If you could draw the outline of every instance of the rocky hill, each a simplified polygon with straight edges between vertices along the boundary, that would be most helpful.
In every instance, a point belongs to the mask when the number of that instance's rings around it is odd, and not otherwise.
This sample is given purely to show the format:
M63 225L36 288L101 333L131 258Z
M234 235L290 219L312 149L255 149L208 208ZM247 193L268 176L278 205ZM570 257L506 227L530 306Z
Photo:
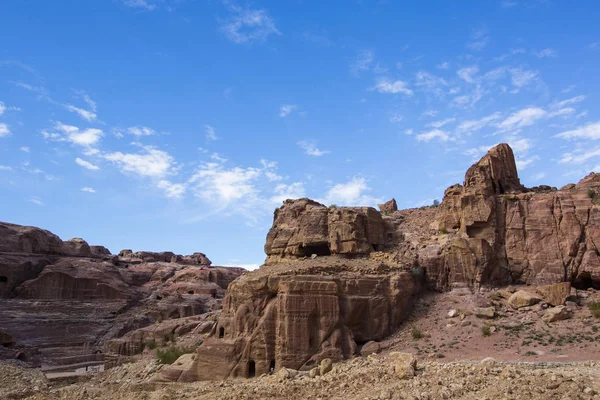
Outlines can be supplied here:
M409 314L424 287L441 292L461 286L475 290L512 284L543 285L566 282L580 289L594 286L600 289L600 260L596 242L600 241L600 216L597 201L600 175L591 174L577 184L568 185L559 190L545 186L527 189L520 182L513 153L509 145L501 144L492 149L466 172L464 184L448 188L439 207L398 211L394 200L381 206L382 212L369 207L329 207L309 199L288 200L275 212L273 225L266 238L266 265L239 278L229 286L215 331L199 349L192 365L174 378L182 381L256 376L282 367L308 371L324 359L339 361L357 355L368 342L380 341L397 330ZM568 286L560 304L566 300L570 290ZM535 290L556 290L547 286Z
M109 352L128 355L141 351L144 345L142 339L116 344L133 331L155 325L160 321L196 316L194 328L208 315L221 307L221 300L229 283L245 271L240 268L212 267L209 259L200 252L186 257L168 252L161 253L121 251L118 257L102 246L91 246L81 238L64 241L50 232L39 228L0 223L0 298L2 302L0 317L0 358L16 358L34 365L68 362L82 356ZM170 324L169 329L162 329L162 335L173 335L180 324Z

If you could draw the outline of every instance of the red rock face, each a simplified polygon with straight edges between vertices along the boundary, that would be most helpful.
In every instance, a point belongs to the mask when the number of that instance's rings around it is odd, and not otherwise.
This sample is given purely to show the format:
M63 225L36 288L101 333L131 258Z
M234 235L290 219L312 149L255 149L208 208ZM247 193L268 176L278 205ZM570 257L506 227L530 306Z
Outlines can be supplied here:
M205 379L224 379L266 373L272 368L284 367L307 370L317 365L323 359L341 360L354 356L359 346L371 340L382 340L395 330L409 311L417 289L410 272L359 274L340 264L338 275L321 275L317 273L321 266L315 266L311 275L303 275L310 271L302 270L300 275L281 275L265 270L260 274L250 274L234 282L230 287L213 337L207 340L200 349L192 369L184 374L186 380Z
M318 256L325 256L333 254L346 254L350 255L367 254L382 247L385 243L384 236L384 224L380 213L370 207L328 207L309 199L287 200L284 205L275 211L274 222L268 234L265 249L267 256L266 263L274 263L290 258L310 257L314 254Z
M467 171L464 186L456 185L447 190L433 225L441 232L449 235L447 242L441 249L441 254L436 254L426 247L419 252L419 262L427 271L429 279L437 289L443 289L456 282L466 282L472 285L499 285L513 283L541 284L568 281L581 284L585 281L594 281L600 283L600 261L597 243L600 239L599 211L595 201L596 187L600 180L596 175L590 175L577 184L558 191L548 187L540 187L548 190L533 192L522 187L517 176L513 155L508 145L502 144L497 146Z
M0 326L5 334L13 338L10 349L4 345L2 358L22 350L33 356L30 361L51 362L74 355L80 355L86 350L104 351L105 344L131 331L153 324L157 319L164 320L194 316L220 309L225 290L232 281L245 271L240 268L210 267L210 261L202 252L183 257L170 252L159 253L141 252L128 254L124 257L113 256L103 246L89 246L83 239L73 239L64 242L49 232L36 228L0 223L0 296L3 306L0 315ZM128 346L126 341L125 346L107 346L108 350L119 348L129 351L134 348L139 349L139 344Z

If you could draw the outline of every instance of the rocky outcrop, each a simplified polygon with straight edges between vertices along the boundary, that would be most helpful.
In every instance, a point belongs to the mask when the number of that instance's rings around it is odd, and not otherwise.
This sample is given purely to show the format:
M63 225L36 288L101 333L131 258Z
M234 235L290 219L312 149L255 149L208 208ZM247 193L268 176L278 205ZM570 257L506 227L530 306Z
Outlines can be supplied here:
M105 344L134 330L151 326L158 320L165 321L202 315L220 309L227 285L245 271L240 268L214 267L202 252L188 256L179 256L171 252L155 253L148 252L126 253L123 257L113 256L104 246L90 246L80 238L63 241L56 235L38 228L0 223L0 297L3 301L0 316L1 337L11 337L10 349L4 343L0 359L27 353L26 359L35 364L41 362L49 363L88 351L122 350L122 354L128 354L140 346L136 339L125 340L124 346L115 345L104 348Z
M502 144L497 146L466 172L464 185L455 185L446 190L443 201L431 226L436 231L447 236L445 244L434 251L427 244L419 251L418 262L424 268L433 287L442 290L457 282L467 282L470 286L489 285L500 285L512 283L545 284L568 281L581 285L600 284L600 261L597 243L600 239L600 213L595 201L597 188L600 184L600 178L593 174L585 178L576 185L559 191L533 192L521 186L516 170L513 154L508 145Z
M358 355L358 347L366 342L384 339L397 328L409 312L419 287L411 272L377 263L358 269L350 263L338 260L324 260L320 263L318 259L311 262L301 262L308 265L280 264L247 274L233 282L229 287L221 315L211 338L207 339L198 351L193 368L181 375L181 380L210 379L224 379L230 377L250 377L283 367L308 371L327 358L337 361Z
M384 233L385 229L381 214L371 207L328 207L309 199L304 198L297 200L286 200L283 206L275 211L273 226L268 233L265 248L267 256L266 263L274 263L289 258L298 258L315 256L325 256L333 254L351 255L366 254L383 247L385 240Z
M382 214L387 215L385 214L390 214L398 210L397 204L395 199L393 197L392 199L382 204L378 204L378 206Z

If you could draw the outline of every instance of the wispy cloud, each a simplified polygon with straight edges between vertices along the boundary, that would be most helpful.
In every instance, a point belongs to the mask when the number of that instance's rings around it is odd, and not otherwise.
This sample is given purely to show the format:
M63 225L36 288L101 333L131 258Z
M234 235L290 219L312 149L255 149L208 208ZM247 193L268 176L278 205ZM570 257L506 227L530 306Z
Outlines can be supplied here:
M90 147L96 145L104 134L102 130L94 128L85 129L81 130L79 127L64 124L60 122L57 122L54 128L57 132L49 132L46 130L42 130L41 132L44 139L56 141L68 141L79 146Z
M92 121L96 120L97 116L97 114L92 111L86 110L69 104L65 104L64 107L69 111L73 112L77 114L82 118L88 121Z
M156 4L148 0L122 0L122 2L125 6L142 10L149 11L156 9Z
M26 153L30 153L30 148L26 146L22 146L21 148L20 146L20 150Z
M80 189L83 192L92 193L96 193L95 189L94 189L90 187L84 187Z
M448 132L438 129L434 129L429 131L421 133L416 136L416 140L420 142L429 142L435 139L444 142L450 140L450 136Z
M538 51L533 51L533 55L540 59L545 58L554 58L558 56L558 53L553 49L550 48L546 48Z
M380 79L375 85L372 89L377 91L377 92L381 93L400 94L398 93L404 94L408 96L412 96L413 92L411 89L407 88L407 84L401 80L391 81L384 79Z
M580 126L575 129L563 132L556 135L558 137L565 139L587 139L596 140L600 139L600 121L596 121L582 126Z
M168 153L151 146L140 146L142 151L138 153L129 153L115 152L103 154L102 157L118 166L124 174L133 174L141 177L162 178L172 173L175 167L175 163L173 157Z
M0 138L3 137L9 136L11 133L11 132L8 125L4 123L0 123Z
M486 29L477 29L473 31L471 37L471 41L468 42L466 46L471 50L480 51L486 47L489 42L489 37Z
M210 125L206 124L205 126L204 124L204 135L206 140L210 141L214 141L218 139L215 128Z
M452 118L448 118L443 120L436 121L432 121L432 122L426 124L426 127L440 128L457 120L453 116Z
M44 204L41 198L36 196L31 196L26 200L36 205L40 206L44 206Z
M128 133L138 137L146 136L150 136L156 134L156 132L152 129L148 127L144 126L137 126L133 127L129 127L127 130Z
M99 170L100 168L92 163L88 161L84 160L80 158L76 158L75 161L77 164L89 170Z
M285 104L287 105L282 105L280 108L279 116L283 118L287 116L293 111L298 108L296 107L298 106L291 104Z
M302 141L297 142L298 146L304 150L305 150L305 154L309 155L310 156L319 157L329 153L331 152L327 150L321 150L316 147L316 142L314 141L310 141L304 140Z
M281 35L281 32L277 29L273 20L264 9L251 9L229 4L229 9L233 15L221 24L221 30L228 39L237 44L256 43L263 43L270 35Z

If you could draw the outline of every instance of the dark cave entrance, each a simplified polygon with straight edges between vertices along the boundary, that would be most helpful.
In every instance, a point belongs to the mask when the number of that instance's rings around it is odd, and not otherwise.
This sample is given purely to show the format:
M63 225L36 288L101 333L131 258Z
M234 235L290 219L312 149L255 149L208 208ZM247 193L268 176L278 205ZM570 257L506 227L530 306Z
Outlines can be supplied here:
M379 251L381 247L379 244L372 244L373 251Z
M256 370L255 361L251 360L249 360L248 365L248 378L252 378L256 376Z
M586 290L590 288L600 289L600 282L594 282L590 272L584 272L575 278L576 279L572 282L572 286L578 290Z
M193 295L195 293L193 292L195 291L191 290L187 292L189 295Z
M300 256L305 256L309 257L315 254L318 256L328 256L332 254L327 243L321 243L305 246L300 246L299 249Z
M275 360L272 360L270 361L269 372L273 372L275 371L275 367L276 365Z
M215 282L215 277L212 271L210 271L208 275L208 281L211 282Z
M219 330L219 338L223 338L225 333L225 331L224 327L220 327Z
M6 276L0 276L0 283L7 283L8 281L8 277Z

